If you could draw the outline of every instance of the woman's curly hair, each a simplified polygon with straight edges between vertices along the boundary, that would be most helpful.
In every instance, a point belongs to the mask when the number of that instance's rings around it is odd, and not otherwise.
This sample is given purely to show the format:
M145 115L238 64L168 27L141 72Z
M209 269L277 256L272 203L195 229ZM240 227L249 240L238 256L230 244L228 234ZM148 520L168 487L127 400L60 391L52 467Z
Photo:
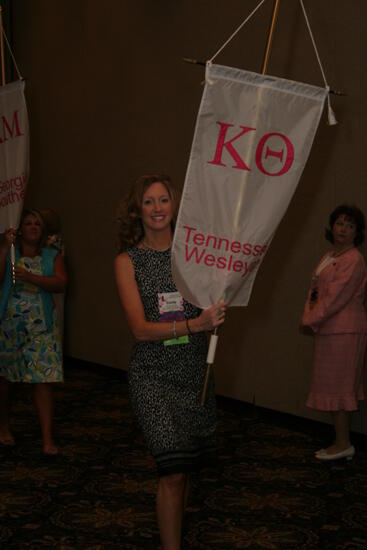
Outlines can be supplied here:
M154 183L161 183L166 187L172 201L173 205L172 231L174 231L175 222L177 217L179 202L179 195L177 191L173 186L169 176L162 174L152 174L148 175L144 175L138 178L131 187L129 191L120 204L117 215L117 249L118 253L122 252L131 246L137 245L141 241L144 236L144 230L141 218L141 209L143 196L146 190Z
M333 227L336 221L341 215L345 215L345 217L356 225L356 235L354 239L354 245L359 246L364 240L365 221L364 216L361 210L355 206L351 206L343 204L335 208L331 213L329 217L329 227L325 229L325 237L329 242L334 243L333 231Z

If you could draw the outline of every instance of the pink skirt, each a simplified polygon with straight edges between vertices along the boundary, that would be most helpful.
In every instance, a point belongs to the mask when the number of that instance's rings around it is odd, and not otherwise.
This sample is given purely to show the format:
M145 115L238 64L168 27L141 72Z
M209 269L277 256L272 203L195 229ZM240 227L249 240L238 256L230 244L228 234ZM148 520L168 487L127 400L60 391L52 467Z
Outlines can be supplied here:
M364 357L367 339L367 334L322 334L314 336L314 363L309 395L306 404L309 408L325 411L353 411L358 409L358 401L364 399L363 376Z

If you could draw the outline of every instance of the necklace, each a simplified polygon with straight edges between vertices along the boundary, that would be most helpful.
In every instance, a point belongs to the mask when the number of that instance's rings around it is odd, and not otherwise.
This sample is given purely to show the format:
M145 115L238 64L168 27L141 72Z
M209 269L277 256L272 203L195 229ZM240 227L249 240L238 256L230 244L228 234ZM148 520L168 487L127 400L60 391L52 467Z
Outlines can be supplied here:
M148 245L144 239L142 242L144 248L160 252L164 252L169 250L171 247L171 242L170 245L166 248L156 248Z
M352 245L338 252L334 252L331 256L335 258L345 253L355 247L353 246L355 245Z

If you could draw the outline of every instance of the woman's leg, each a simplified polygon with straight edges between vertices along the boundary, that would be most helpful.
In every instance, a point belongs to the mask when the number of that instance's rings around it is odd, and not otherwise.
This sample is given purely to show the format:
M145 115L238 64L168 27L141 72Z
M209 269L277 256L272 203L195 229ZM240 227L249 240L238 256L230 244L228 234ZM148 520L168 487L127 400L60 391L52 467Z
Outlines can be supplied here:
M350 434L349 436L350 428L350 413L344 410L334 411L333 410L332 415L335 431L335 440L333 444L326 449L327 454L335 454L344 451L350 447Z
M38 383L34 385L34 399L36 408L39 416L43 441L43 450L45 454L53 455L58 453L58 450L54 443L52 435L53 409L53 394L51 385L47 383Z
M190 476L191 475L187 474L185 476L185 482L183 496L183 514L184 516L185 512L187 506L190 490Z
M182 523L184 508L184 502L185 484L186 476L183 474L172 474L174 475L164 476L159 479L157 495L157 515L162 547L163 550L180 550L181 546L181 539Z
M186 474L185 477L184 487L183 494L183 499L182 520L182 530L184 527L185 515L189 497L190 489L190 483L191 479L189 474Z
M335 446L336 452L346 450L350 445L350 413L344 410L343 410L333 412L333 419L335 430Z
M5 445L14 445L14 439L11 433L10 426L10 384L5 378L1 377L0 380L0 442Z

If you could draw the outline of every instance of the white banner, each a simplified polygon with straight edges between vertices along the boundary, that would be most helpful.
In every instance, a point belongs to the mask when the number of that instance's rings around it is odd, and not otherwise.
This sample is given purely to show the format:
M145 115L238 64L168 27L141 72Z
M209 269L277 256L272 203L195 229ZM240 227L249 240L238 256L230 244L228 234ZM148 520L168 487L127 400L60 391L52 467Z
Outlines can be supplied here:
M308 157L327 94L326 89L217 65L208 65L205 86L197 121L174 238L172 256L173 276L178 289L187 300L202 308L212 305L223 297L229 305L247 305L256 275L276 229L284 214L298 183Z
M27 110L24 94L24 81L17 81L0 87L0 234L10 227L17 228L22 209L29 171L29 134Z

